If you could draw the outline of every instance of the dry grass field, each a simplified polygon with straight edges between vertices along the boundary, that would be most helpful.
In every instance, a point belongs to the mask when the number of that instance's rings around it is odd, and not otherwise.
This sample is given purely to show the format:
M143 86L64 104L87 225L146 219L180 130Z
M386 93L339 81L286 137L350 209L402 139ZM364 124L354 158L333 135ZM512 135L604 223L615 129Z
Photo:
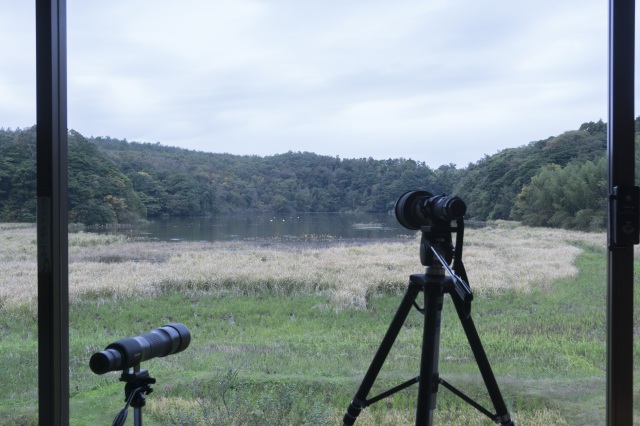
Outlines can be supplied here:
M276 241L218 242L212 243L137 241L123 237L74 232L69 237L69 274L71 303L85 296L102 298L157 297L169 289L184 291L249 295L266 291L283 295L320 293L329 295L334 309L350 307L365 308L369 297L381 291L386 292L403 289L410 274L424 272L419 260L419 240L360 242L281 243ZM605 248L605 234L584 233L542 228L529 228L502 221L489 227L466 230L463 258L473 291L477 293L510 289L526 292L534 287L541 288L559 278L577 274L574 259L580 252L579 245L586 245ZM36 298L36 235L34 226L5 224L0 227L0 303L34 305Z
M147 406L149 425L250 424L258 418L265 424L298 424L295 416L310 416L309 424L337 424L375 350L411 274L424 272L419 259L419 236L384 240L337 241L319 238L315 241L163 242L80 232L69 234L72 369L74 425L101 424L119 408L122 393L115 377L97 377L87 369L87 358L114 338L140 334L174 318L188 325L195 337L187 353L148 362L163 380ZM499 222L466 231L463 258L473 292L480 297L473 308L489 355L517 424L600 425L604 411L604 308L606 235L524 227L512 222ZM0 353L6 368L0 382L9 383L0 399L0 414L14 422L1 424L37 424L30 381L35 383L35 312L37 287L35 226L24 224L0 224L0 309L4 341ZM472 390L478 390L475 366L463 334L455 326L454 311L444 311L447 330L441 349L441 371ZM415 373L416 345L421 336L419 316L409 319L384 379L394 384ZM408 392L363 412L358 425L412 425L415 394ZM487 419L441 392L436 424L487 424ZM15 410L19 410L25 422L15 423ZM226 382L230 372L237 382ZM251 412L244 409L251 400Z

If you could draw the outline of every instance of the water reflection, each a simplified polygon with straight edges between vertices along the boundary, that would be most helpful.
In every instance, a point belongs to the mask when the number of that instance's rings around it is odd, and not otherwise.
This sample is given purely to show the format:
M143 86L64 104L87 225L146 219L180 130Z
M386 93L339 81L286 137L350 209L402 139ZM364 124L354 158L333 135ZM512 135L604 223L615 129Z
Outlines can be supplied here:
M126 229L112 230L92 230L92 232L125 233L130 236L151 238L166 241L214 241L276 239L291 240L394 238L400 236L414 235L415 231L408 230L399 225L394 216L385 214L306 213L285 215L264 214L246 215L227 215L208 218L179 218L163 219Z

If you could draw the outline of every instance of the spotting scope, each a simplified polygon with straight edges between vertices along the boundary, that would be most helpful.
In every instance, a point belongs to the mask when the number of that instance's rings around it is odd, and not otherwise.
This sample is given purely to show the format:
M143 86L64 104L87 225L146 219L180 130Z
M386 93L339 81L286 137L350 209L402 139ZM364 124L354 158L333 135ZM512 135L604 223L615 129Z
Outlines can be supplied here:
M189 346L191 336L187 327L179 323L171 323L161 327L157 328L144 335L122 339L108 345L103 351L93 354L90 360L90 368L96 374L104 374L111 371L126 370L139 364L143 361L158 357L162 357L183 351Z

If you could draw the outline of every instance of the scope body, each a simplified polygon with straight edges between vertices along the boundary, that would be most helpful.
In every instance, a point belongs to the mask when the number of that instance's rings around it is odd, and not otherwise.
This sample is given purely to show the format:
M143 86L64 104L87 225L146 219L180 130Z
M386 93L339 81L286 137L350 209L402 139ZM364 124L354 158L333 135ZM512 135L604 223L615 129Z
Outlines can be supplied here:
M426 191L414 190L406 192L400 196L396 203L394 210L396 218L401 225L408 229L415 230L419 230L423 226L447 223L462 218L466 212L466 205L462 199L456 196L434 195Z
M111 371L125 370L134 367L143 361L158 357L162 357L183 351L189 346L191 336L187 327L179 323L171 323L156 329L144 335L122 339L108 345L103 351L95 353L90 360L90 368L96 374L104 374Z

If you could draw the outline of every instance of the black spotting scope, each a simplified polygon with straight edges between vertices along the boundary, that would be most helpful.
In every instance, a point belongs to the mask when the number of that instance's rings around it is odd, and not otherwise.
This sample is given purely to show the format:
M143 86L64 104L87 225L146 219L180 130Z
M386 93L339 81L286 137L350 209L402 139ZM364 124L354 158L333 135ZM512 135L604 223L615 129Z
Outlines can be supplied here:
M434 195L426 191L413 190L404 193L397 201L394 210L396 218L403 227L413 230L419 230L423 226L441 223L447 223L462 218L466 212L466 203L460 198L455 196L451 197L444 195Z
M135 366L143 361L158 357L164 357L184 350L190 345L191 336L187 327L179 323L171 323L140 336L122 339L108 345L104 351L94 353L90 359L90 368L96 374L104 374L111 371L126 370Z

